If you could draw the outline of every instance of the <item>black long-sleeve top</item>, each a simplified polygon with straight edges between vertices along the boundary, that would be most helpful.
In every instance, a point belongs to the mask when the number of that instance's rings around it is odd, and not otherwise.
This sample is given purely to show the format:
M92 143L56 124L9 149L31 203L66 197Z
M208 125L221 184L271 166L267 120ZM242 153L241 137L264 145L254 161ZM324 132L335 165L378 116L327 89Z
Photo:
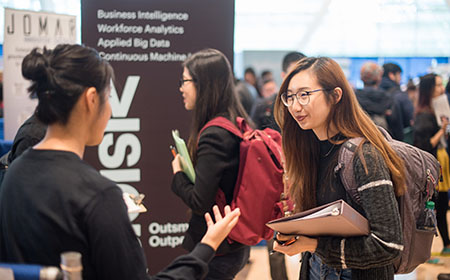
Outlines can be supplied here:
M319 177L318 188L330 188L330 180L334 182L328 196L333 200L342 199L358 210L368 219L370 232L368 236L350 237L346 238L338 237L320 237L315 253L329 266L341 269L348 268L352 269L352 279L359 280L388 280L393 279L394 271L393 262L403 249L402 239L402 232L399 211L389 171L380 153L370 143L364 143L362 151L367 169L367 174L359 156L355 156L353 164L355 179L361 199L361 205L357 205L346 192L338 175L324 176ZM327 168L337 163L336 157L340 150L336 146L329 155L321 157L320 165ZM321 154L327 153L332 144L321 143ZM323 203L327 202L330 198L322 198ZM301 279L306 279L303 271ZM317 193L325 193L322 189Z
M109 280L174 279L200 279L205 276L208 270L208 263L214 255L214 249L204 244L200 244L189 254L178 258L163 271L152 277L148 277L146 261L141 247L131 225L121 191L115 183L102 176L92 167L83 161L75 154L71 152L51 150L38 150L30 149L12 163L3 182L0 194L0 261L5 262L40 264L46 266L59 266L61 253L67 251L76 251L82 254L83 279Z
M416 115L414 122L414 128L413 145L419 148L432 154L436 157L437 155L437 145L433 148L430 141L433 136L438 132L440 128L437 122L435 115L431 112L421 112Z
M196 244L200 241L207 228L203 215L207 212L212 213L212 207L215 203L216 194L220 188L224 192L228 205L231 201L238 174L239 166L239 149L240 139L230 132L222 128L213 126L204 130L200 136L198 144L195 172L196 176L195 183L192 183L184 173L180 171L175 174L172 181L172 189L175 194L180 197L187 206L192 210L192 214L189 224L189 228L186 233L183 243L183 247L188 250L192 250ZM217 254L224 254L230 251L240 248L245 245L236 242L230 243L226 240L218 247Z

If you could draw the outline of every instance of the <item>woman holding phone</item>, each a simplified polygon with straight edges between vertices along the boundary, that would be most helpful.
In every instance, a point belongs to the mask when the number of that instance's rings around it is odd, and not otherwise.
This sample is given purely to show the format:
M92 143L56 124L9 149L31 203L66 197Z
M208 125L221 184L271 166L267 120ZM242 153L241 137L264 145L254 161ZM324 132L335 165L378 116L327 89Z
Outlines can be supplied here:
M179 155L173 160L172 165L174 176L172 182L172 189L193 212L189 224L183 243L184 248L191 252L207 229L202 215L212 210L219 188L225 194L227 205L231 202L238 174L239 162L239 149L240 139L226 129L216 126L208 127L200 134L206 123L216 117L221 116L235 123L237 117L248 118L238 98L235 90L233 73L226 57L220 51L213 49L205 49L194 54L184 61L180 90L182 94L185 109L193 111L191 130L188 143L188 147L195 171L195 182L191 182L182 170ZM235 275L244 267L249 257L250 246L226 240L219 246L216 255L209 265L209 272L206 279L234 279Z

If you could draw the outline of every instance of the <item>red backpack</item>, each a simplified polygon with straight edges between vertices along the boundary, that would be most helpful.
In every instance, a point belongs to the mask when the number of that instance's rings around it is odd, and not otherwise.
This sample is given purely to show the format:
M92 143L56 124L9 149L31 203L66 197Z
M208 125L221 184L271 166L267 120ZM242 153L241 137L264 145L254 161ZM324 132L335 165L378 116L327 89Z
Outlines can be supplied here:
M248 245L254 245L258 243L263 239L267 240L273 238L273 230L265 226L268 221L282 217L286 213L293 208L293 203L287 198L283 180L284 169L283 168L283 157L281 145L281 136L279 132L269 128L262 130L254 130L250 128L243 118L239 117L236 120L237 126L229 120L223 117L216 117L208 122L201 130L200 134L208 127L215 126L223 128L242 139L240 143L240 153L239 170L231 204L232 209L240 207L241 215L238 223L230 233L227 239ZM216 203L221 210L226 204L226 199L223 192L220 188L216 196Z

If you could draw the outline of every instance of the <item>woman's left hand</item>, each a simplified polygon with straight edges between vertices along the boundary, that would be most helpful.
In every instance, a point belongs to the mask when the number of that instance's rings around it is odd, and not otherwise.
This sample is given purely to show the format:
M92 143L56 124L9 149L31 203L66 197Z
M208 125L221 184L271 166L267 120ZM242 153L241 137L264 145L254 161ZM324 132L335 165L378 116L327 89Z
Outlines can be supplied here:
M274 242L273 250L280 252L289 256L292 256L306 251L313 252L317 249L317 242L318 242L316 238L311 238L304 236L298 236L296 241L292 243L288 242L286 244L290 243L290 245L281 245L277 242ZM276 239L284 241L294 238L294 236L290 235L285 235L278 233Z

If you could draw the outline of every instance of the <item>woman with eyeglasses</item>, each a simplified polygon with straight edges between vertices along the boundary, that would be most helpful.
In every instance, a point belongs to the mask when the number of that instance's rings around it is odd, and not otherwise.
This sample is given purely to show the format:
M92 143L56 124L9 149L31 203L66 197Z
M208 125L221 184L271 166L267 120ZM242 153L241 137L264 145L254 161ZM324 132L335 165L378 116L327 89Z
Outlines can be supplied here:
M76 251L82 254L82 272L84 280L202 279L206 273L209 260L214 256L214 252L237 222L240 213L238 209L231 211L228 205L224 211L226 215L223 219L216 205L212 212L215 218L215 224L209 214L203 216L208 230L194 250L189 254L178 258L163 271L152 277L147 276L147 263L138 239L131 225L121 191L116 184L103 176L83 160L85 147L100 144L112 111L109 98L113 69L94 49L78 45L58 45L54 50L34 49L24 59L22 65L22 75L32 83L28 90L39 99L35 115L47 128L44 139L15 159L8 169L0 193L0 262L37 264L45 266L59 266L61 252Z
M369 220L370 234L366 236L344 238L331 236L314 238L300 235L292 245L284 246L275 243L274 249L288 255L292 255L304 252L300 279L365 279L393 279L394 271L393 261L402 251L402 232L396 196L405 192L404 169L402 161L395 153L375 125L360 107L355 95L342 70L336 62L329 58L320 58L309 57L301 60L283 82L275 106L275 116L283 134L283 146L286 157L286 167L291 186L290 192L296 206L296 211L302 211L340 199L344 200L365 216ZM361 207L351 200L340 179L334 172L340 147L344 140L362 136L365 140L358 149L353 163L355 179L361 199ZM292 236L278 234L277 238L282 241L291 240Z
M182 246L190 252L200 240L206 229L206 224L203 218L204 213L210 212L219 189L224 192L228 205L231 201L238 173L239 161L239 149L240 139L236 136L223 128L214 126L207 128L200 134L201 129L209 121L216 117L221 116L235 123L237 117L242 117L247 119L247 115L240 102L235 91L233 73L227 58L220 51L213 49L205 49L192 55L182 64L183 68L182 78L180 82L180 91L182 95L185 109L193 111L191 130L188 143L189 153L194 165L196 177L193 184L182 171L179 154L173 161L172 165L174 176L172 182L172 189L193 212L189 224ZM220 245L216 255L209 265L209 272L206 279L234 279L235 275L244 267L249 257L249 246L234 242L225 241Z

